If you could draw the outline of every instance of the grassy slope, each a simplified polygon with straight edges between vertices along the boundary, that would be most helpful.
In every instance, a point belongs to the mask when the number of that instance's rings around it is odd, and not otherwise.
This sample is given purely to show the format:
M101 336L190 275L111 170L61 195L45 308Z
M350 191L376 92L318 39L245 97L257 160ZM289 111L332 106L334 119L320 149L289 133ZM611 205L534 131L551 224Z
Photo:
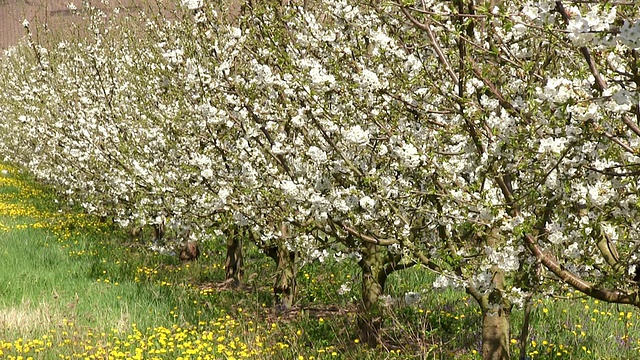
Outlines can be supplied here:
M386 319L384 330L385 347L377 349L368 349L360 345L354 328L356 300L359 286L357 269L351 264L338 264L332 261L304 266L299 273L300 290L298 310L283 317L272 312L269 285L272 278L272 265L254 249L249 249L247 256L247 286L241 291L232 291L216 285L225 276L222 267L222 243L205 244L205 256L195 263L183 264L172 258L149 253L142 245L127 242L127 237L88 217L68 209L61 210L50 193L40 189L11 169L0 165L8 174L0 174L0 358L31 357L36 359L73 358L213 358L305 359L340 358L350 359L415 358L418 353L425 358L478 358L480 316L474 303L459 291L426 292L416 306L405 306L400 299L407 292L426 288L433 275L417 267L394 275L389 280L388 291L397 301L381 315ZM576 359L632 359L640 356L640 330L638 314L628 307L602 304L587 298L535 302L528 352L531 359L571 358ZM512 325L515 332L519 331L521 311L515 310ZM341 285L352 288L339 295ZM518 345L514 339L514 357Z
M174 304L169 299L158 296L149 285L130 282L115 285L97 282L97 271L106 271L108 260L99 254L100 238L105 236L105 229L81 214L70 215L56 211L52 198L22 180L6 174L0 180L0 185L4 185L0 190L0 226L3 230L0 243L0 324L0 339L38 337L69 325L90 329L101 332L117 329L121 331L129 330L133 322L151 325L156 322L171 324L169 312Z

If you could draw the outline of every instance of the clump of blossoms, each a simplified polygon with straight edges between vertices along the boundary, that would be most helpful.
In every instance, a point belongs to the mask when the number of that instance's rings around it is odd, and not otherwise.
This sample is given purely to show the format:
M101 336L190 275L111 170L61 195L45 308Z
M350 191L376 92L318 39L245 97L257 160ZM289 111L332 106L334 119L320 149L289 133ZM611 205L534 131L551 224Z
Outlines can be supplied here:
M198 185L212 175L206 168L207 161L195 152L193 131L198 131L181 119L182 97L167 93L167 87L172 78L169 61L159 48L140 47L139 32L148 34L147 41L173 31L170 23L147 21L144 14L110 18L98 9L88 7L89 18L77 20L78 39L38 44L31 42L18 50L31 59L32 68L26 68L18 59L15 63L10 59L2 65L13 76L7 79L7 118L16 117L13 131L7 130L5 160L25 165L39 178L59 186L71 201L78 203L91 213L110 217L125 227L149 224L173 224L177 228L184 225L194 226L193 235L210 225L214 213L220 206L219 197L212 198L209 191ZM196 224L193 217L202 217ZM88 34L82 27L88 26Z

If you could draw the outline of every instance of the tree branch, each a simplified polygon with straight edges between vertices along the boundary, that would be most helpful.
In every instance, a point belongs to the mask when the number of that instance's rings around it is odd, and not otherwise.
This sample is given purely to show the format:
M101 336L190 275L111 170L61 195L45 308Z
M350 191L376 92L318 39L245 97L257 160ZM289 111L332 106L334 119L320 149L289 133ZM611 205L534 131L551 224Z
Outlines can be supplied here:
M593 298L612 303L629 304L640 308L640 290L624 292L618 290L606 289L602 289L598 288L593 284L580 278L579 276L569 271L562 268L555 259L542 251L534 237L529 234L525 234L524 238L527 247L540 262L555 275L574 288L583 293Z
M625 144L619 139L614 136L614 135L607 132L605 132L604 135L615 143L617 144L629 153L635 155L636 153L629 145ZM635 127L635 124L631 124L634 125Z
M608 87L599 72L594 61L593 60L587 47L583 46L578 49L582 55L587 63L591 72L594 77L595 81L594 88L601 94ZM568 24L570 20L569 16L561 1L556 1L556 9L561 15L564 21Z
M637 135L640 136L640 127L636 124L630 119L626 116L622 116L622 120L629 128L631 130Z
M442 65L444 66L446 71L451 78L454 84L458 84L459 80L457 75L454 72L448 60L445 56L440 47L434 34L429 25L420 22L412 16L406 7L402 6L400 8L403 13L410 21L413 25L422 30L426 32Z
M347 225L342 222L335 222L329 219L329 223L339 225L345 231L349 234L356 237L361 240L365 242L377 245L386 246L395 244L399 244L399 241L394 239L382 239L378 238L374 235L368 235L361 232Z
M565 269L551 256L543 252L537 242L536 238L528 233L524 234L525 245L534 256L548 269L555 275L563 281L579 291L593 298L612 303L629 304L640 308L640 290L624 292L616 289L602 289L587 281L572 272ZM497 181L506 200L513 199L510 189L504 185L504 181L498 177ZM517 205L513 204L511 208L512 214L517 216L519 212Z

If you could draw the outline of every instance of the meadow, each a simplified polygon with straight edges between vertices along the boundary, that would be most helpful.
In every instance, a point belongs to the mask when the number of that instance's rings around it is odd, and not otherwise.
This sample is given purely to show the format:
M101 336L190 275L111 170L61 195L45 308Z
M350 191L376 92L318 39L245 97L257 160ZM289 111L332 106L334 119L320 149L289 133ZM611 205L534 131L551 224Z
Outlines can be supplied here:
M174 257L155 253L144 243L133 240L110 224L88 216L68 205L54 193L11 166L0 165L0 358L13 359L404 359L479 359L481 314L475 302L462 291L429 289L435 276L425 269L415 268L395 273L388 282L386 304L383 308L383 344L373 349L361 344L356 329L359 287L359 274L357 265L331 261L303 265L298 274L299 290L296 306L285 314L274 311L271 290L274 269L271 260L252 247L246 249L246 281L240 288L231 288L224 284L224 241L203 243L203 254L197 261L185 263ZM561 296L533 299L531 325L526 350L528 359L632 359L640 356L640 316L634 308L602 303L566 289L559 289ZM522 310L513 309L511 342L513 358L518 358Z

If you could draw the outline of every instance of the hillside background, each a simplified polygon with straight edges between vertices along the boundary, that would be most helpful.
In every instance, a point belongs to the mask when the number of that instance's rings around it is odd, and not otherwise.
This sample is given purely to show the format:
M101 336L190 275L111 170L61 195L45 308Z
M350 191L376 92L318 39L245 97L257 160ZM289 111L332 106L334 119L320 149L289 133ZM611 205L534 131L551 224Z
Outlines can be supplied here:
M40 22L47 25L53 30L59 31L65 27L63 25L68 21L71 21L71 14L68 9L67 5L72 2L78 6L82 3L76 0L0 0L0 49L4 50L11 46L16 45L21 38L26 35L22 24L25 19L32 23Z
M77 8L81 8L82 0L0 0L0 56L2 55L2 51L17 44L26 33L22 24L25 19L31 24L46 24L46 28L56 32L63 32L71 21L78 21L79 17L73 16L67 5L73 2ZM136 10L144 7L158 10L157 4L162 3L170 8L176 2L174 0L89 0L94 6L106 9L118 6L125 9ZM217 3L228 3L229 17L234 18L238 15L243 0L233 0L223 1L217 0ZM289 1L283 0L283 4Z

